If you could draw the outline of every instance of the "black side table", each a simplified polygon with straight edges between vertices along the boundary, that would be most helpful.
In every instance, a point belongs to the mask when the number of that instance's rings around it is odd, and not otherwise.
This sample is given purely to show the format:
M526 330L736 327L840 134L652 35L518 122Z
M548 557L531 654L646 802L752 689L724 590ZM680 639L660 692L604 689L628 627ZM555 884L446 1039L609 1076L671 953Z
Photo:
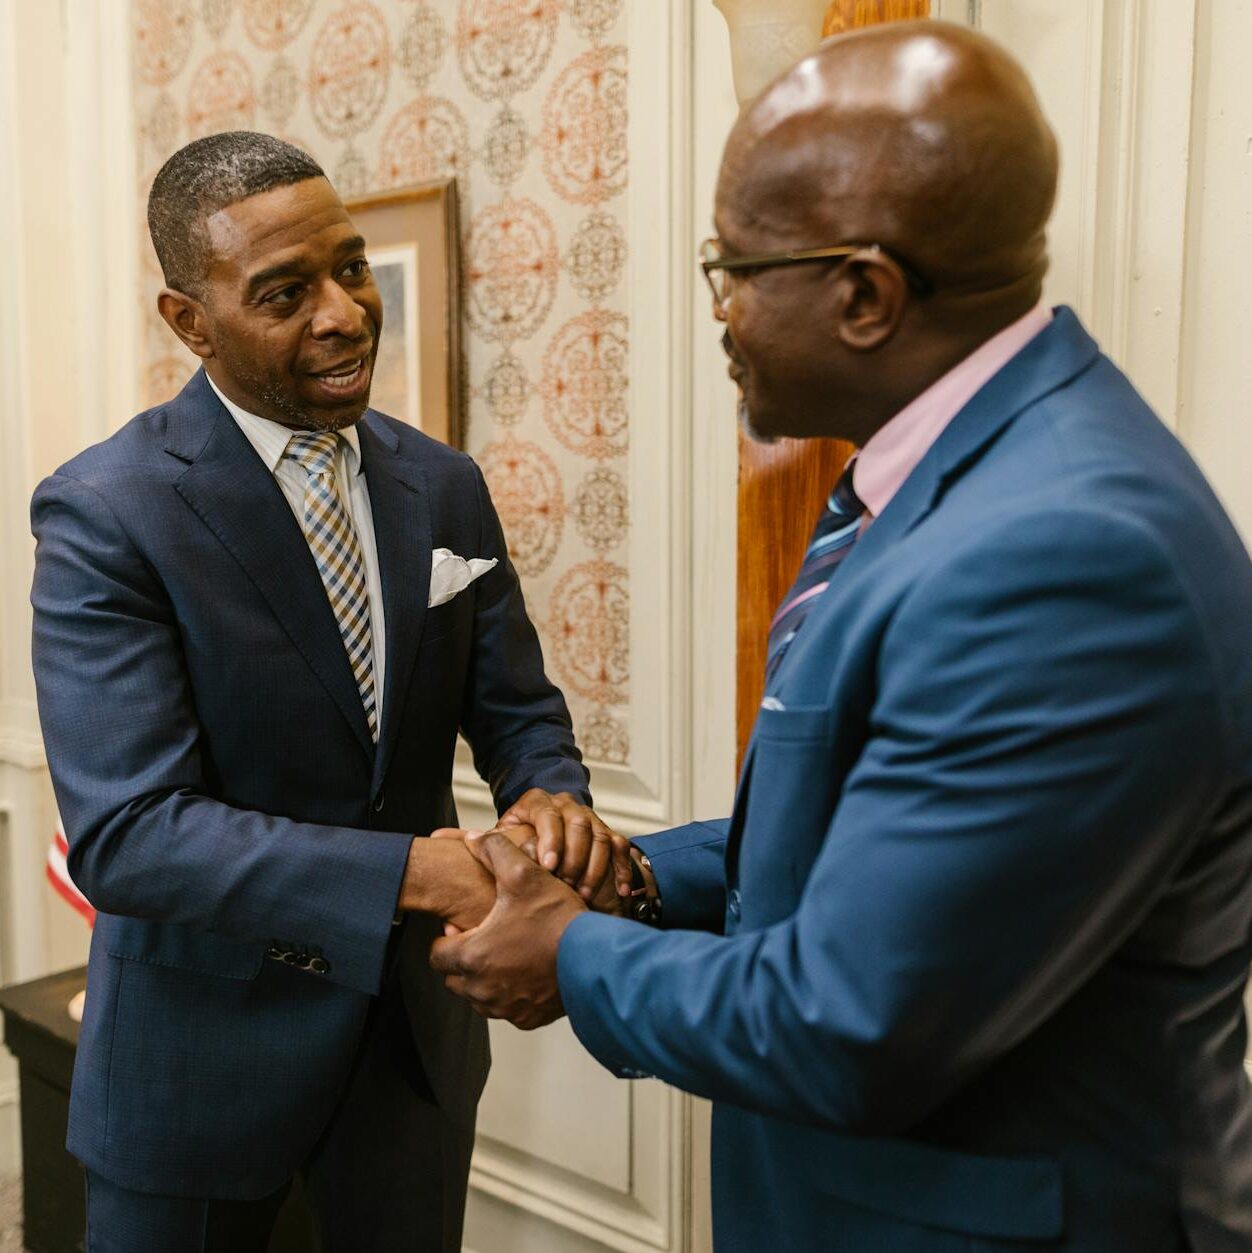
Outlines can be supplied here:
M0 990L0 1008L4 1021L4 1041L19 1063L23 1173L24 1240L28 1253L82 1253L85 1225L83 1167L65 1150L71 1078L80 1028L65 1010L72 997L86 986L86 968L80 968ZM270 1253L309 1253L313 1246L307 1210L298 1180L281 1212L270 1245Z
M3 1013L5 1042L19 1062L23 1172L24 1240L29 1253L75 1253L82 1250L85 1214L82 1166L65 1150L70 1085L79 1029L66 1010L70 999L86 985L86 969L81 968L0 990L0 1009Z

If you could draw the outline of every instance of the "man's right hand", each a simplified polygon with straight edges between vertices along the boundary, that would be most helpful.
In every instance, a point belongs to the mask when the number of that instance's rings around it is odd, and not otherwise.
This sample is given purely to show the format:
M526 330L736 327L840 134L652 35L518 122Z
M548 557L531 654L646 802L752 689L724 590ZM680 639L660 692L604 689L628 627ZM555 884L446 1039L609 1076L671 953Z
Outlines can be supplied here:
M618 866L622 856L629 859L629 844L623 837L617 836L604 828L612 838L614 851L611 859L606 855L590 868L589 877L585 875L580 888L580 894L589 908L597 912L627 917L631 898L628 891L622 889ZM533 861L540 863L539 847L542 838L533 825L517 821L507 824L502 821L495 829L504 835ZM453 828L446 828L432 832L432 839L442 842L449 840L464 841L467 836L475 836L483 833ZM567 876L556 874L568 883ZM629 861L627 859L627 880L629 876Z
M459 838L419 838L413 840L400 893L399 906L402 911L432 913L463 930L476 926L495 904L496 892L494 880ZM458 831L452 834L460 836L465 833Z

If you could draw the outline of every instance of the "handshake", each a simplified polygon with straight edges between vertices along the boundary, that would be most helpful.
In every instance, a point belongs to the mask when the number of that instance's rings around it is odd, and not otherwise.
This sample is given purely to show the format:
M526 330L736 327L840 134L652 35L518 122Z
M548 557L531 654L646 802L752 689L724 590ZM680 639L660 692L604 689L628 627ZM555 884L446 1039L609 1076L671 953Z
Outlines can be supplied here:
M502 815L495 830L484 832L445 828L413 842L400 895L401 910L434 914L444 920L444 936L432 948L431 965L445 976L445 985L485 1017L503 1018L528 1031L563 1016L557 976L557 950L567 925L587 909L626 916L633 898L634 873L629 841L611 831L592 811L569 795L530 789Z

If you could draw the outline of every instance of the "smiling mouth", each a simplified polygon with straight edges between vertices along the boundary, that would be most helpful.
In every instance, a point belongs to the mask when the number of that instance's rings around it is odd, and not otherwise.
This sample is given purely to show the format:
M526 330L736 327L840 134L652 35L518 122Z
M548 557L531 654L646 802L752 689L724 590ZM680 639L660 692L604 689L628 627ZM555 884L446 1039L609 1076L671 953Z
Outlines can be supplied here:
M330 370L310 374L323 389L333 393L348 395L354 392L367 377L369 365L368 354L358 359L338 366Z

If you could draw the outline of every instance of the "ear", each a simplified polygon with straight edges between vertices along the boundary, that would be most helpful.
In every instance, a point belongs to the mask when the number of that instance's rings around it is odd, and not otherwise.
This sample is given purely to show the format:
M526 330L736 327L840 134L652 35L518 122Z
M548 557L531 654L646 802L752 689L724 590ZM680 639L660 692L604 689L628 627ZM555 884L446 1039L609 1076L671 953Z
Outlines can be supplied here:
M159 313L184 345L195 355L206 360L215 355L209 334L207 314L199 300L166 286L158 293L157 303Z
M860 352L875 351L894 337L902 320L909 297L908 283L903 273L893 259L877 249L868 247L848 257L840 268L835 280L840 285L837 298L834 334L849 349Z

